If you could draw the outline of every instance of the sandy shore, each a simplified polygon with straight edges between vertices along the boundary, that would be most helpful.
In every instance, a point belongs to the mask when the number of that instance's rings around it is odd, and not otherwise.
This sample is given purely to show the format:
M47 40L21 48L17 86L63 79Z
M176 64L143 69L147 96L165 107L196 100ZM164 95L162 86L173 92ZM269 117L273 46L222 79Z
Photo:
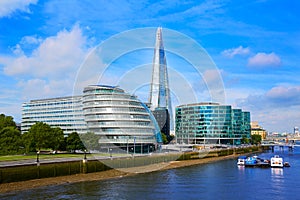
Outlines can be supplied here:
M192 160L178 161L174 161L166 163L161 163L152 165L122 169L118 170L114 169L101 172L82 174L80 174L65 176L55 177L49 178L37 179L26 181L7 183L0 184L0 193L12 192L13 191L18 191L40 187L51 185L56 185L60 184L73 183L87 181L105 180L115 178L120 178L126 176L135 175L140 173L144 173L159 170L165 170L195 165L200 164L215 162L221 160L230 159L238 157L238 155L231 155L222 157L205 158Z

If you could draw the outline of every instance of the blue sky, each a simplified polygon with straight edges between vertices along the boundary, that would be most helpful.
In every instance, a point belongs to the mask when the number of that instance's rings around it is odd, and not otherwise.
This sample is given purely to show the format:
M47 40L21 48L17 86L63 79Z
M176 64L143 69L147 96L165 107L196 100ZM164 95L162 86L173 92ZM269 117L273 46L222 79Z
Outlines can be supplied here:
M90 54L97 46L116 34L132 29L163 26L163 37L167 29L177 31L191 38L205 49L217 67L217 72L221 75L224 86L225 96L225 103L244 110L250 110L252 121L258 121L267 131L292 132L294 126L300 126L300 56L300 30L299 15L300 3L296 0L274 0L232 1L220 0L202 1L131 1L113 0L109 1L93 0L0 0L0 112L14 117L17 122L21 120L21 103L34 99L72 95L77 72ZM139 53L133 53L117 60L110 69L114 72L102 79L103 84L109 84L120 75L119 73L128 71L131 64L138 65L149 64L152 60L152 51L146 50ZM199 101L209 101L209 92L200 90L203 86L193 74L193 70L189 70L188 64L177 58L169 52L166 58L171 68L188 79L192 80L190 84L194 89L199 90L196 94ZM213 70L207 70L201 76L212 82L216 76ZM153 32L153 47L155 36Z

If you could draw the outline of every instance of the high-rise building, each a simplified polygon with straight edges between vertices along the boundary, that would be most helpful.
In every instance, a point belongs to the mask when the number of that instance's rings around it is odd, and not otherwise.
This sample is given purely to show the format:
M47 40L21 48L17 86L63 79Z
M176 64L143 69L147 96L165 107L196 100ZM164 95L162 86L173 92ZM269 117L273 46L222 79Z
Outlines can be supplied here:
M161 122L162 118L158 119L160 126L161 130L167 126L173 128L173 120L171 100L170 93L168 77L166 57L162 37L162 29L160 26L157 30L153 61L152 78L149 98L149 102L151 111L156 112L160 112L160 114L164 108L165 112L170 116L163 118L167 121ZM168 134L169 130L164 133ZM163 124L167 124L166 126Z
M240 144L243 136L250 138L250 130L243 128L245 125L250 124L250 112L244 112L240 109L234 109L229 105L221 105L217 103L196 103L194 104L181 105L176 107L176 113L175 120L176 126L175 130L176 138L177 143L188 144Z

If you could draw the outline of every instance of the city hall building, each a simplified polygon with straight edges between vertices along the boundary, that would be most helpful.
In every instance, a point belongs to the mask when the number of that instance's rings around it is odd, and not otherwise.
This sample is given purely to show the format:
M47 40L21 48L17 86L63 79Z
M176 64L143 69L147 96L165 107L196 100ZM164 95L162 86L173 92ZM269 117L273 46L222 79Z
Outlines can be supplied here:
M240 144L243 137L250 138L250 112L244 112L240 109L234 109L229 105L221 105L217 103L197 103L193 104L180 105L176 107L175 125L176 142L180 144Z
M32 100L22 105L22 118L21 129L22 133L26 132L37 122L43 122L48 124L52 127L60 127L63 131L65 135L75 132L82 134L89 132L96 133L98 140L98 144L104 148L113 148L117 146L128 152L138 152L143 153L153 151L158 148L158 144L162 143L162 139L159 127L154 117L149 108L134 96L127 93L119 87L100 85L94 85L84 88L83 95L79 96L55 98L36 100Z
M88 130L99 136L99 143L103 148L108 147L112 144L119 147L124 150L132 152L139 152L143 153L152 151L157 148L157 144L162 143L162 139L159 127L154 117L148 107L139 100L138 100L136 96L125 93L125 91L117 87L109 86L105 86L94 85L85 88L83 92L83 111Z

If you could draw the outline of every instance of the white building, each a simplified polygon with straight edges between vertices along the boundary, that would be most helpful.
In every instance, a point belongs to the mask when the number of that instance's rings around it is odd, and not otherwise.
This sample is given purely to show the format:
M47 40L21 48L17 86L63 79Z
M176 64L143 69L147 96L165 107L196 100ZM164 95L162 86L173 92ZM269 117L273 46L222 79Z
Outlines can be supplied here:
M69 134L76 131L78 133L86 133L86 123L84 120L82 106L83 108L82 101L82 96L72 96L70 97L51 98L47 99L33 100L27 103L23 103L22 108L22 118L21 129L22 133L28 132L29 128L37 122L43 122L48 124L52 127L59 127L63 130L65 135Z

